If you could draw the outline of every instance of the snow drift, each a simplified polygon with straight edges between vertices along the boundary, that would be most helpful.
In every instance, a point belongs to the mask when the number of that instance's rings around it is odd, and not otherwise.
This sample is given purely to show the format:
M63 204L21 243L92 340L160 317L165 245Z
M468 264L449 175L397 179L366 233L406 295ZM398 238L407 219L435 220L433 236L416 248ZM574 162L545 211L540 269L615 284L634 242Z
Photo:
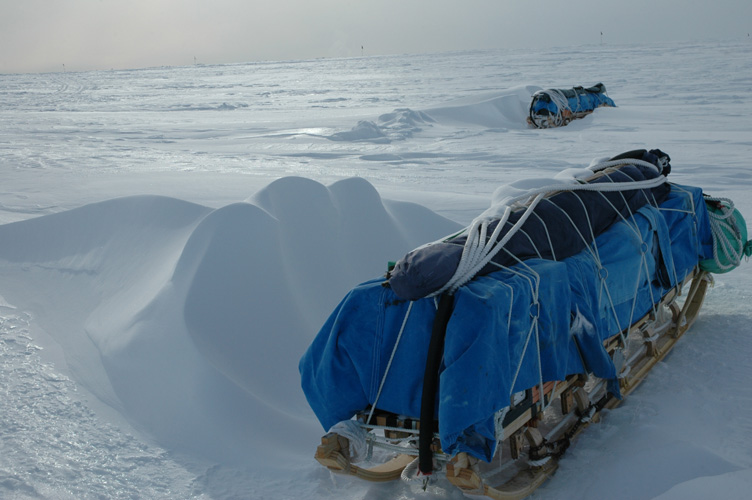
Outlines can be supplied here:
M217 459L242 458L260 449L284 451L274 444L296 438L306 443L317 430L298 385L297 360L341 294L353 284L386 269L387 260L422 242L457 229L458 225L414 204L383 200L368 182L353 177L327 187L310 179L288 177L272 183L245 202L212 209L168 197L138 196L111 200L52 215L0 226L0 255L5 282L35 281L35 294L21 286L4 289L5 298L14 305L36 311L43 322L67 327L51 327L77 380L164 444ZM49 304L39 311L37 303Z
M332 141L369 142L384 144L408 139L419 133L436 125L467 125L485 127L491 129L525 129L527 112L531 95L540 90L537 86L527 85L496 92L491 92L470 98L457 99L443 105L430 107L422 111L405 108L396 109L392 112L380 115L377 121L362 120L350 130L337 132L325 137Z

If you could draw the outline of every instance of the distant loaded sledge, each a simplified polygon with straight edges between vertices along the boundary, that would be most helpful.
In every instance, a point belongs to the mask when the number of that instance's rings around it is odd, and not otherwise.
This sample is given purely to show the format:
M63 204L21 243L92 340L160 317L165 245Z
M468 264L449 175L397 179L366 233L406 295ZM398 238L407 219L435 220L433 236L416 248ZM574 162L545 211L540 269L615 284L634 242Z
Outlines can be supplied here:
M581 118L593 112L596 108L604 106L615 107L613 100L607 96L605 86L602 82L588 88L579 86L568 89L549 89L536 92L533 96L529 111L528 123L537 128L547 128L567 125L572 120Z

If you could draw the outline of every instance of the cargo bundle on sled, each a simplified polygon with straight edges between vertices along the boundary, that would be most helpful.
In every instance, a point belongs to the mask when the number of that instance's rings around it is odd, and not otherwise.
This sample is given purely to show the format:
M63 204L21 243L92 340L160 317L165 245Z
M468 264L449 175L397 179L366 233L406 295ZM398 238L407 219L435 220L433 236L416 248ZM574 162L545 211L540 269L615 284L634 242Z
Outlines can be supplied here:
M538 91L533 95L529 110L528 123L537 128L547 128L567 125L572 120L581 118L593 112L596 108L605 106L615 107L613 100L607 96L604 83L598 83L592 87L586 88L580 86L569 89L550 89Z
M617 405L666 354L697 317L712 272L730 271L752 252L744 222L730 200L706 197L700 188L668 183L669 157L659 150L638 150L580 169L570 169L553 178L520 181L498 189L492 207L461 232L408 253L382 278L363 283L349 292L331 315L299 363L303 389L310 404L327 433L316 452L316 459L332 470L378 482L400 478L424 480L439 471L466 494L503 498L525 498L556 469L557 461L580 431L599 418L600 411Z

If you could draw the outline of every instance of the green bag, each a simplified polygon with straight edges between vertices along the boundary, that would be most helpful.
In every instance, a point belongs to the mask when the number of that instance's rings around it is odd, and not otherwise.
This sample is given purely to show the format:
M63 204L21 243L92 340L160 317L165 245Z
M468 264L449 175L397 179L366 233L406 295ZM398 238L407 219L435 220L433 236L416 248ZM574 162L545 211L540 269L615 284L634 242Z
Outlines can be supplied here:
M715 198L707 198L706 203L710 219L713 236L714 258L703 260L699 263L701 269L713 273L719 274L729 272L740 265L742 256L752 256L752 241L747 240L748 233L745 220L739 211L735 208L730 200Z

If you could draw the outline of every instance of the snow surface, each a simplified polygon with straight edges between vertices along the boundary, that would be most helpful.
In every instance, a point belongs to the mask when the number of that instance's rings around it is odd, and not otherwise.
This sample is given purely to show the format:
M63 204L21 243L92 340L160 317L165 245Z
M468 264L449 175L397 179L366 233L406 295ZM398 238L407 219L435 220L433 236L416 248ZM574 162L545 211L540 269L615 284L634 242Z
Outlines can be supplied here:
M527 177L551 177L563 169L586 167L591 160L637 148L659 148L672 155L672 181L700 186L712 195L731 197L746 217L752 217L752 44L739 42L567 47L548 50L489 51L78 73L0 75L0 447L0 499L126 498L302 499L462 498L445 480L430 485L427 492L402 482L374 485L328 473L311 458L322 430L299 389L298 360L331 310L353 285L384 273L388 261L423 243L451 233L488 208L497 186ZM698 322L636 392L578 439L551 480L534 495L534 499L663 499L748 498L752 489L752 266L717 277ZM531 94L541 88L589 85L602 81L616 104L560 129L532 130L524 122Z

